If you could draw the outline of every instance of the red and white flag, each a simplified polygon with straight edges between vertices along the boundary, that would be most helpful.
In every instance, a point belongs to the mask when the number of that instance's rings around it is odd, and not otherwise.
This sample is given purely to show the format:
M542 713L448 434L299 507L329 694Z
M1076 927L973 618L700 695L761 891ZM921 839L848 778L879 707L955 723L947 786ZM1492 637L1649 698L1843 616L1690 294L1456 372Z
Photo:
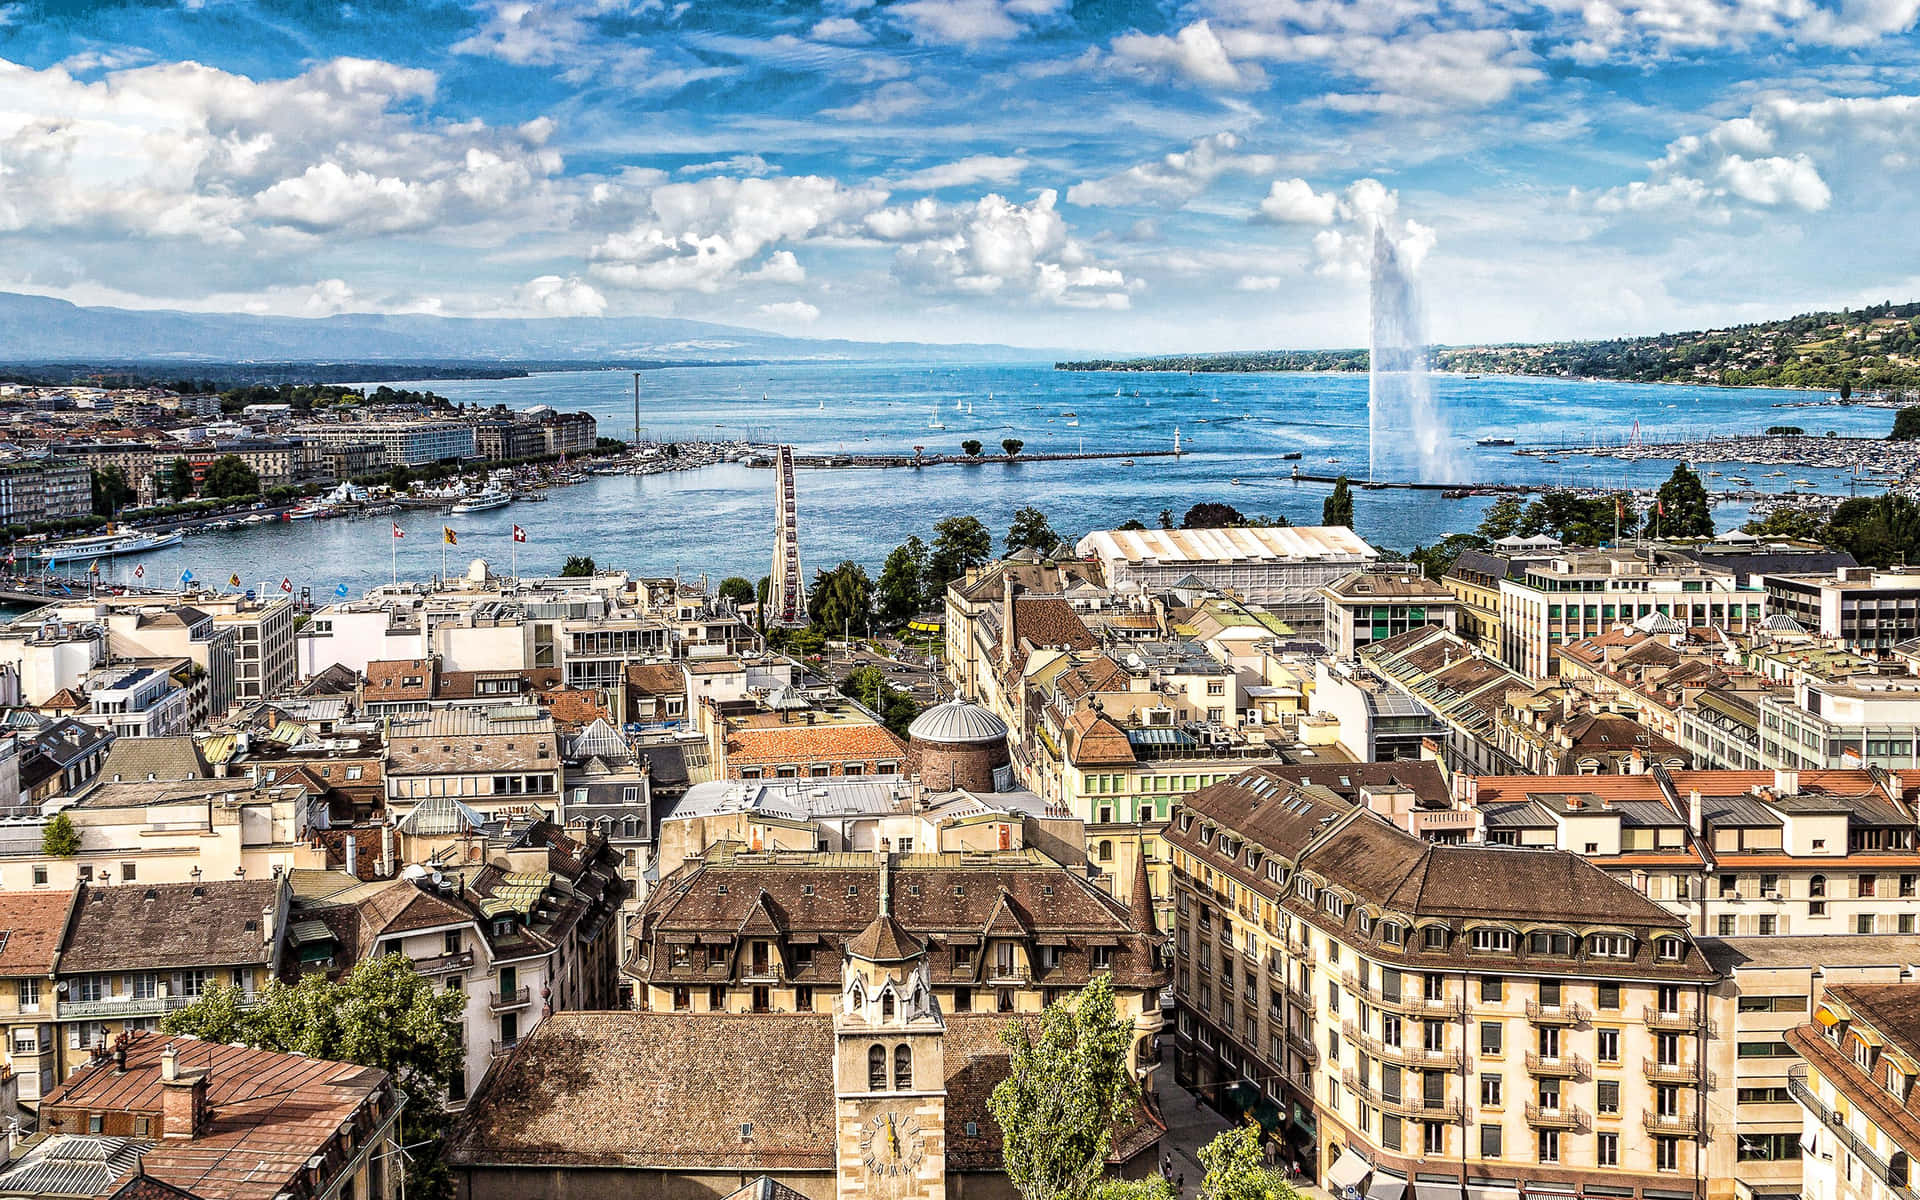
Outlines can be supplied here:
M289 577L283 577L280 587L283 592L290 593L294 590Z
M397 540L404 538L405 535L399 524L395 523L392 526L392 537Z
M516 525L512 526L512 540L516 543L527 543L527 534L523 527Z

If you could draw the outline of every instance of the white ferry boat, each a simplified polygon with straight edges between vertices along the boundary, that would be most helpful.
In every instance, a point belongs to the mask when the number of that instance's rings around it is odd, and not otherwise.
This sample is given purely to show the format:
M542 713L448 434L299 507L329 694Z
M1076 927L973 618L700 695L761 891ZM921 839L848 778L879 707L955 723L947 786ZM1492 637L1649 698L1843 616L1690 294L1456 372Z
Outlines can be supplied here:
M48 543L36 549L33 555L49 566L63 562L82 561L145 553L178 544L183 540L178 530L165 533L145 534L126 532L108 533Z
M489 487L478 493L455 503L451 511L455 514L467 514L494 510L512 503L511 494Z

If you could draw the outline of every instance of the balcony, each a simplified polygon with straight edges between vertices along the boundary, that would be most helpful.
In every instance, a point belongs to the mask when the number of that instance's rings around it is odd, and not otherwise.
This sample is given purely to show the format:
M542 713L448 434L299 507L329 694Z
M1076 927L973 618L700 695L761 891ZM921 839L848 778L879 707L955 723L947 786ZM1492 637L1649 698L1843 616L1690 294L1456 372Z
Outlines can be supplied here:
M1652 1058L1646 1058L1643 1063L1645 1075L1654 1082L1698 1086L1703 1082L1702 1066L1698 1061L1678 1063L1662 1063ZM1712 1083L1712 1074L1708 1073L1703 1077L1709 1087Z
M1464 1013L1464 1000L1459 997L1447 997L1433 998L1422 995L1404 998L1400 1003L1405 1012L1412 1016L1447 1018L1458 1017Z
M520 1043L520 1039L516 1038L508 1041L494 1040L491 1044L493 1056L498 1057L510 1053L516 1049Z
M1696 1008L1689 1006L1668 1010L1661 1009L1656 1006L1645 1006L1642 1013L1644 1023L1648 1029L1667 1032L1690 1033L1698 1032L1710 1038L1716 1034L1713 1021L1702 1021Z
M412 961L417 972L422 975L437 975L466 970L472 966L475 957L470 949L429 958L417 958Z
M1461 1115L1461 1105L1457 1099L1429 1100L1420 1095L1387 1095L1351 1071L1343 1072L1343 1082L1348 1089L1385 1112L1425 1121L1457 1121Z
M57 1005L57 1020L117 1020L135 1018L159 1017L192 1004L199 997L164 995L138 999L125 998L84 1001L60 1001ZM253 1002L252 997L243 996L240 1003L244 1006Z
M1664 1114L1651 1110L1643 1112L1643 1126L1649 1134L1691 1138L1700 1137L1698 1113L1677 1112Z
M1845 1117L1826 1107L1806 1082L1806 1068L1802 1066L1789 1070L1788 1089L1794 1099L1822 1122L1826 1130L1873 1174L1899 1200L1920 1200L1920 1194L1908 1187L1895 1184L1890 1162L1850 1129Z
M1587 1064L1576 1055L1545 1056L1529 1051L1525 1056L1525 1062L1528 1073L1537 1077L1574 1080L1587 1078Z
M1287 1042L1307 1063L1317 1063L1319 1059L1319 1050L1310 1037L1293 1029L1289 1028L1284 1035Z
M498 1012L521 1008L529 1005L531 998L530 988L525 985L508 992L494 991L490 1001L491 1011Z
M1579 1109L1570 1105L1547 1108L1530 1101L1525 1104L1525 1120L1531 1126L1538 1129L1570 1131L1582 1128L1583 1115Z
M1317 1003L1311 995L1304 991L1292 986L1287 986L1282 989L1288 1004L1296 1011L1304 1013L1310 1017L1317 1013Z
M1538 1001L1527 1001L1526 1012L1530 1022L1537 1025L1560 1026L1571 1026L1585 1022L1588 1018L1587 1011L1575 1004L1544 1004Z

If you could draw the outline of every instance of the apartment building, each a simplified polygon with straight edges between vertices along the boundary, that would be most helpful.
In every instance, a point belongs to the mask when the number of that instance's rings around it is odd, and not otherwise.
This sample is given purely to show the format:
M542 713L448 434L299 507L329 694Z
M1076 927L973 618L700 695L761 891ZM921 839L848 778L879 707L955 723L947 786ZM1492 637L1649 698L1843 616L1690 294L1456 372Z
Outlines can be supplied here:
M86 1066L85 1052L107 1047L124 1032L156 1030L161 1016L192 1003L216 984L234 988L244 1004L279 973L292 892L287 877L275 879L213 878L187 883L147 883L79 887L63 951L56 966L56 1020L63 1076Z
M1256 771L1196 792L1181 804L1168 831L1176 889L1177 1065L1182 1081L1263 1123L1315 1177L1336 1192L1515 1196L1537 1192L1653 1198L1696 1196L1704 1191L1706 1002L1714 974L1679 918L1572 854L1425 842L1324 790L1295 787Z
M16 1099L25 1106L36 1107L41 1096L52 1090L59 1078L59 1048L55 1022L57 966L79 892L78 891L0 892L0 1036L4 1036L4 1064L16 1081Z
M91 515L91 472L84 462L56 459L15 459L0 463L0 525L30 525Z
M1244 602L1270 609L1298 631L1315 633L1323 616L1319 589L1374 561L1379 553L1345 526L1303 526L1295 527L1188 530L1111 530L1090 532L1075 545L1076 556L1098 562L1107 588L1130 584L1150 595L1185 587L1235 595Z
M1914 933L1920 893L1920 857L1916 840L1915 791L1899 777L1877 771L1767 772L1654 770L1642 775L1587 777L1496 776L1460 780L1464 801L1479 814L1488 843L1553 847L1579 854L1685 919L1695 933L1714 936Z
M1532 683L1483 651L1479 645L1438 625L1427 625L1372 643L1360 652L1361 661L1375 674L1418 703L1447 728L1442 758L1450 770L1472 774L1504 773L1517 769L1518 761L1497 745L1496 729L1510 693L1532 691Z
M296 659L294 651L295 605L290 596L277 594L251 599L237 594L195 598L193 606L211 615L216 630L231 630L234 635L234 696L237 703L272 699L290 693L296 677Z
M1914 1185L1913 1160L1920 1155L1920 1120L1916 1119L1913 1086L1920 1073L1920 983L1902 983L1831 987L1808 1021L1786 1035L1789 1043L1804 1061L1790 1076L1787 1087L1802 1109L1803 1195L1808 1200L1881 1200L1910 1197Z
M1117 901L1076 872L1031 849L971 853L759 852L721 843L662 879L642 912L625 971L634 988L636 1007L654 1012L830 1013L838 990L844 952L880 915L890 916L902 938L927 954L933 995L942 1013L1035 1014L1104 972L1113 978L1119 1015L1135 1027L1134 1066L1152 1070L1152 1040L1160 1028L1159 990L1167 981L1144 879L1135 884L1131 904Z
M298 440L324 447L370 446L380 450L382 467L411 466L476 457L475 431L472 425L461 421L434 419L413 420L352 421L298 426L294 432Z
M1459 603L1454 594L1438 582L1429 580L1418 567L1393 570L1375 569L1353 572L1324 586L1320 592L1324 608L1322 640L1335 658L1352 659L1365 647L1425 626L1439 626L1450 632L1457 628Z
M1884 654L1903 641L1920 635L1920 568L1884 569L1848 565L1825 573L1769 573L1762 578L1769 610L1789 616L1809 632L1842 640L1850 647L1866 654Z
M1802 673L1788 689L1774 690L1758 699L1759 748L1762 767L1796 769L1854 769L1869 767L1911 772L1920 769L1920 678L1859 675L1830 679Z

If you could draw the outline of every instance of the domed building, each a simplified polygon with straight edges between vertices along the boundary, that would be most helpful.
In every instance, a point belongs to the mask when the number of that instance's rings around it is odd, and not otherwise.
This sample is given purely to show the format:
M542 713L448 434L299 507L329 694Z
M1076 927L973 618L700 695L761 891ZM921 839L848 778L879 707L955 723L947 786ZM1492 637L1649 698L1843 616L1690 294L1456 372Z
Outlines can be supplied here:
M985 707L955 698L932 707L915 719L909 727L908 745L922 785L932 791L964 790L983 793L1011 789L1010 754L1007 743L1008 728L1004 721Z

